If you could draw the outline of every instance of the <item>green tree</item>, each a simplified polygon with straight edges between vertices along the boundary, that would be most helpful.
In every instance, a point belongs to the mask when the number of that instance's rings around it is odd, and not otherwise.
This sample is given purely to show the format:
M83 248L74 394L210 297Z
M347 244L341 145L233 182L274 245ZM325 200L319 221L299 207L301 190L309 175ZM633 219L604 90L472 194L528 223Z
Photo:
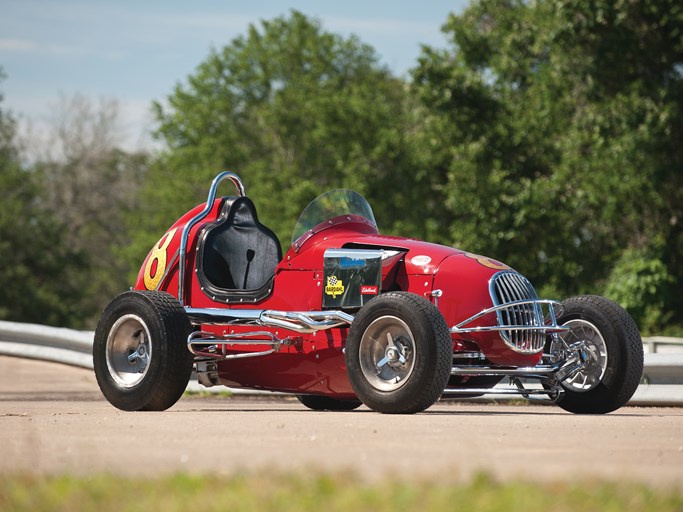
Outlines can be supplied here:
M275 230L286 250L296 217L317 194L331 187L354 188L372 199L379 197L385 199L375 212L380 222L391 227L397 211L404 212L402 180L412 182L406 159L409 135L402 126L410 113L405 84L380 64L374 50L354 37L346 38L324 31L318 22L294 11L289 15L248 27L248 33L233 40L229 45L213 51L182 84L178 84L166 102L155 105L159 126L158 135L166 148L160 158L151 168L144 194L149 207L145 215L145 232L138 235L130 257L139 262L163 231L182 213L205 199L211 179L221 170L233 170L243 178L249 195L256 204L262 221ZM234 194L226 185L224 195Z
M119 149L122 142L118 103L112 100L101 100L97 105L86 97L77 94L69 97L63 96L53 110L47 146L33 166L35 176L43 185L41 196L41 206L52 212L51 217L62 225L62 236L72 249L82 254L88 264L82 268L82 283L81 294L88 307L80 311L79 320L93 327L99 315L111 298L130 286L129 274L132 270L124 255L130 240L132 227L126 224L126 216L138 210L141 188L147 168L148 156L145 152L129 152Z
M443 219L440 240L505 260L540 284L543 292L560 295L607 291L626 305L646 330L662 328L666 322L682 323L680 294L674 293L683 283L682 248L683 165L683 6L674 0L592 1L569 0L532 2L517 0L476 1L459 16L450 16L444 28L452 45L444 51L425 47L414 74L415 89L428 113L424 121L422 164L433 170L435 188L443 199L437 214ZM659 314L654 314L648 304L622 300L627 296L639 296L644 303L658 296ZM623 281L627 272L647 273L647 286L637 280ZM628 264L634 254L641 263Z
M46 208L41 198L45 191L44 185L34 174L23 169L20 164L16 138L16 123L6 110L0 109L0 190L2 194L2 207L0 211L0 259L2 266L0 273L0 319L64 326L80 326L84 311L89 313L89 307L82 295L82 273L86 268L84 255L69 245L63 236L64 226L55 220L52 210Z

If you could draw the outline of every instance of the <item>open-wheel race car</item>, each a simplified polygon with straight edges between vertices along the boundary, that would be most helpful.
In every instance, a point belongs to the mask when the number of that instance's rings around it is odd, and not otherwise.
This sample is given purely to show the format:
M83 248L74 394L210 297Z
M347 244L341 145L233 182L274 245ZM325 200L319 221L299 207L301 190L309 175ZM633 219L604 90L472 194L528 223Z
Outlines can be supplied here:
M97 381L108 402L123 410L166 410L181 397L194 370L200 383L292 393L311 410L353 410L362 404L381 413L415 413L427 409L439 399L479 396L490 393L549 399L573 413L608 413L624 405L635 392L642 374L644 348L633 319L619 305L599 296L577 296L561 302L539 299L529 279L497 260L414 239L380 235L369 203L359 194L345 189L324 193L307 206L296 223L291 246L283 256L278 237L261 223L238 175L223 171L212 182L207 201L188 212L169 228L145 259L133 288L113 299L103 313L96 330L93 353ZM215 197L222 181L231 180L238 192L232 197Z

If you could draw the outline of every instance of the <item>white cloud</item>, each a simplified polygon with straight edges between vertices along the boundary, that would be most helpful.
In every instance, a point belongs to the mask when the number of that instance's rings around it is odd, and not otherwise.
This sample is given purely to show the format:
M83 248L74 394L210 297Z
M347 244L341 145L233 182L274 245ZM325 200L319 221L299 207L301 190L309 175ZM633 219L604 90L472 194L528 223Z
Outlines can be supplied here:
M110 60L120 59L124 56L123 52L115 50L108 50L102 51L92 47L58 44L49 42L41 43L35 41L12 39L0 39L0 53L25 53L42 54L50 56L63 56L67 57L90 56Z
M6 51L10 52L15 51L21 52L28 51L32 51L36 49L37 44L31 41L15 39L0 39L0 51Z

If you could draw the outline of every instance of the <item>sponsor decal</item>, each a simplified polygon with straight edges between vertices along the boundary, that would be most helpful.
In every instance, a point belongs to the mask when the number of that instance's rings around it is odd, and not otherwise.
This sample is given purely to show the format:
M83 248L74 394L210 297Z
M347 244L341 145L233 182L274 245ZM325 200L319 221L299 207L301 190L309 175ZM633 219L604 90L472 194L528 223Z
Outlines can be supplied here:
M360 291L361 295L377 295L379 292L379 287L377 286L367 285L363 285L360 287Z
M363 268L367 265L365 259L360 258L342 257L340 260L339 264L342 269L352 269Z
M426 255L419 255L412 257L411 262L411 263L417 266L424 266L428 265L431 261L431 257L430 257Z
M343 294L345 289L342 281L335 276L328 276L327 279L327 285L325 286L324 293L331 296L335 298L339 295Z

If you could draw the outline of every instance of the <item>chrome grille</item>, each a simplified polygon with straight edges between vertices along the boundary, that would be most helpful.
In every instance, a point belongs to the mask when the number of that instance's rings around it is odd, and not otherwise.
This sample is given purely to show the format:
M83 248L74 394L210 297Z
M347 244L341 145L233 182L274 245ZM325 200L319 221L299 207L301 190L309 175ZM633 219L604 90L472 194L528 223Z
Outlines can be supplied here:
M544 348L545 338L545 331L537 329L545 324L541 306L537 303L538 297L530 281L519 273L512 271L503 271L495 274L490 281L490 294L495 306L511 305L497 309L496 313L499 327L510 327L500 331L501 337L508 346L519 353L531 354L539 352ZM528 329L524 327L536 327L536 329Z

